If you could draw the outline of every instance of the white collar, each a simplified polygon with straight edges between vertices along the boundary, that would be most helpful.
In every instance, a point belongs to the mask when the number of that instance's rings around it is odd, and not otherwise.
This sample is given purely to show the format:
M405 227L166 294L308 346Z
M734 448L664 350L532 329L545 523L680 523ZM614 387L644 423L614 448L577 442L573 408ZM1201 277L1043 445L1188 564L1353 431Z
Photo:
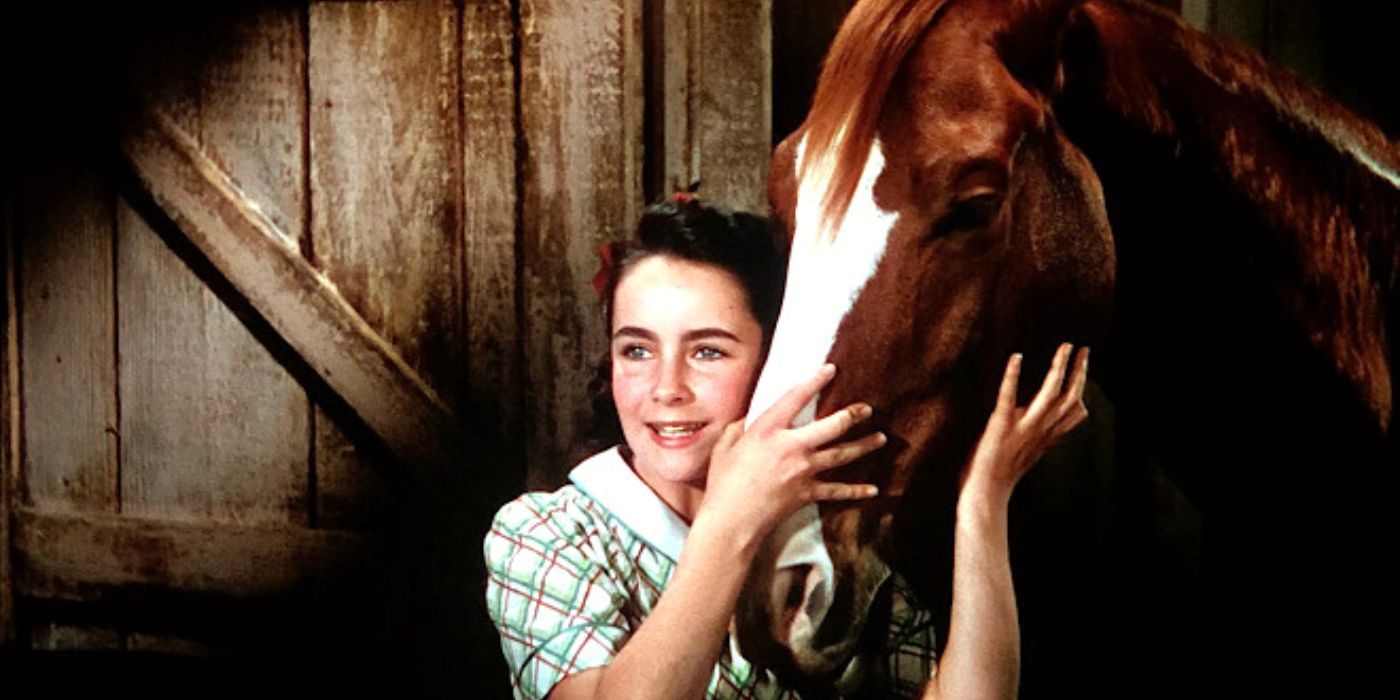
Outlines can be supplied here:
M618 447L614 446L583 461L571 471L569 477L575 486L601 505L635 534L675 562L679 561L689 526L640 479L622 457Z

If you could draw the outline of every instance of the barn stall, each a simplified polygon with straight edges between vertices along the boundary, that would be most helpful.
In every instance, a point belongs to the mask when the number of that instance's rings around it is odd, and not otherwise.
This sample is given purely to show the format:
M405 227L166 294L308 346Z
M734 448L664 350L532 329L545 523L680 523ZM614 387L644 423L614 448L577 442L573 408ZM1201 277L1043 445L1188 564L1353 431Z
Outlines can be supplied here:
M100 650L244 657L317 677L384 681L391 676L355 664L386 659L426 687L472 686L502 692L506 678L489 628L480 623L480 538L492 509L516 492L557 483L568 466L593 365L605 349L600 312L589 286L599 243L623 236L647 199L698 179L708 197L759 208L770 143L767 3L618 1L612 2L379 2L113 8L77 21L42 16L42 37L76 39L79 49L54 49L37 37L23 42L51 65L27 87L45 118L23 123L7 200L5 573L0 628L11 649Z
M645 202L698 179L708 199L760 209L770 143L800 122L820 54L850 1L479 1L224 4L215 9L138 3L71 18L53 10L9 27L22 105L6 128L4 443L0 490L0 629L7 669L102 669L103 678L155 685L183 675L253 684L284 677L308 686L470 689L494 698L508 692L494 637L480 610L479 538L492 509L521 489L556 486L574 458L592 368L606 345L590 286L599 243L623 237ZM1319 16L1286 4L1185 2L1186 18L1261 46L1320 82L1351 85L1308 36Z

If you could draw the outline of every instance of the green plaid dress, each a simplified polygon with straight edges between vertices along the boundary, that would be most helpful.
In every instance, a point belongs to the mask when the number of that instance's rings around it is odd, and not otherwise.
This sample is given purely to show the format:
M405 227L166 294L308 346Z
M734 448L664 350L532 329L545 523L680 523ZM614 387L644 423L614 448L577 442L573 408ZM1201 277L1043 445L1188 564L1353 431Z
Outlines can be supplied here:
M574 673L608 664L657 603L678 562L688 526L640 480L614 447L585 461L571 473L572 484L551 493L527 493L500 509L483 544L488 570L487 609L499 631L517 699L543 699L557 682ZM890 696L909 696L932 674L934 640L928 613L914 604L898 581L892 608L887 676ZM723 651L709 681L706 699L745 699L794 698L798 695L780 686L772 674L745 661L730 642Z

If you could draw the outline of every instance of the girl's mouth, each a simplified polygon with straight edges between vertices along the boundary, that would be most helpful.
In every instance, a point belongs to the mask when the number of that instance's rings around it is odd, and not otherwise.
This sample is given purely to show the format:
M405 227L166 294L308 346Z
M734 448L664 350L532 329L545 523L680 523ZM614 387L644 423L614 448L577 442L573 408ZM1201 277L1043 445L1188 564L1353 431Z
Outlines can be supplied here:
M704 427L707 424L703 422L692 422L688 423L651 423L647 425L660 437L666 439L680 439L688 437L694 434Z

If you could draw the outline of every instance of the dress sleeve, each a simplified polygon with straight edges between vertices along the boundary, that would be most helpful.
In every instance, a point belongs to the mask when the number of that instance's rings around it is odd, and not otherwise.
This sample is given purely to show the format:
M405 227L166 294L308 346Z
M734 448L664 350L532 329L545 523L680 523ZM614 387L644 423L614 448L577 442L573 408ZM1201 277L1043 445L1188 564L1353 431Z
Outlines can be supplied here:
M568 505L549 500L550 495L528 494L500 509L485 540L484 550L488 573L486 597L487 609L500 634L503 651L511 672L515 697L523 699L543 699L558 682L571 674L608 664L632 632L622 611L627 599L622 586L603 558L589 543L596 534L584 517L571 517Z

